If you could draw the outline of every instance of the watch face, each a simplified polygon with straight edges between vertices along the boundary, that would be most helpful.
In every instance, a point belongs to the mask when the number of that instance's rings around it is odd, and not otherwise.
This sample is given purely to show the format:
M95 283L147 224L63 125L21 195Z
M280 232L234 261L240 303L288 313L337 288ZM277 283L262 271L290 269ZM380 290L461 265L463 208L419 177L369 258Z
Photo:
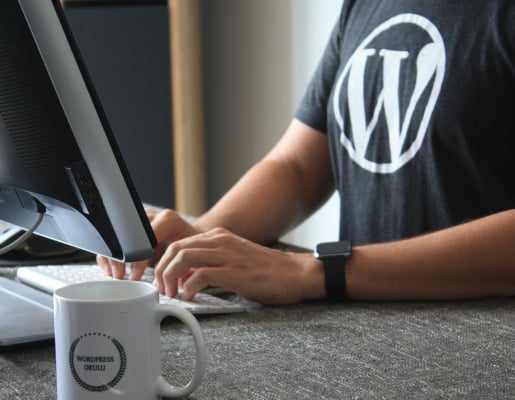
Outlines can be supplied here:
M321 243L317 245L315 253L315 257L325 257L332 256L343 255L347 256L351 254L351 245L350 241L345 240L347 241L329 242Z

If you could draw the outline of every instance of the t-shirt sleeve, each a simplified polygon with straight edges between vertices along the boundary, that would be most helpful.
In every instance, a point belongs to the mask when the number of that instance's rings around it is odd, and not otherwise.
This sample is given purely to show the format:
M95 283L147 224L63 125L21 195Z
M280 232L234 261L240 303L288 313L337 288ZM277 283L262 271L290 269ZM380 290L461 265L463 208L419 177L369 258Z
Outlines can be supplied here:
M315 129L323 132L327 132L327 109L331 90L335 82L336 76L339 66L340 57L339 53L341 30L341 17L337 22L332 32L328 43L324 51L323 55L300 103L294 115L296 119Z

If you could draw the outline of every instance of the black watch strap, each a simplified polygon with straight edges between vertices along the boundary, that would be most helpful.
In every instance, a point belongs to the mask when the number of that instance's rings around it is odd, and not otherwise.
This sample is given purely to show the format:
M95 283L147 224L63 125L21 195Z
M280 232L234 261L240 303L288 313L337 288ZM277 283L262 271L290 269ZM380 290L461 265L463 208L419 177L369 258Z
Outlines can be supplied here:
M332 301L341 301L347 299L346 282L346 259L351 256L352 248L351 243L346 240L344 241L322 243L318 244L315 251L315 256L323 262L326 296L327 300Z
M326 298L331 301L342 301L347 299L346 282L346 270L345 265L347 256L340 255L338 256L323 257L325 286L326 290Z

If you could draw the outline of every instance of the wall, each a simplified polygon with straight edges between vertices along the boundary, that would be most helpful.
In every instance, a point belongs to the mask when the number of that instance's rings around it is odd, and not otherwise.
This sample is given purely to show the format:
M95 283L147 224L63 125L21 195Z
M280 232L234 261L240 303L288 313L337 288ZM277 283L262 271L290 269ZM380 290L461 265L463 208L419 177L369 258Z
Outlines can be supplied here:
M289 20L290 2L282 0L204 0L203 5L203 29L206 147L208 204L213 204L242 174L246 169L261 158L283 133L291 117L290 90L292 51Z
M203 29L207 182L208 202L211 206L225 193L248 168L262 157L280 137L291 120L293 113L318 62L332 27L337 18L342 0L203 0ZM319 241L337 239L337 198L332 198L328 205L305 224L284 238L302 246L312 247Z
M292 24L291 29L293 41L292 68L292 94L291 103L295 108L301 99L315 69L319 62L326 45L329 36L338 17L343 0L292 0ZM286 235L284 240L313 249L317 243L325 241L333 241L338 239L339 219L339 196L335 193L327 203L316 213L295 230Z
M107 116L116 139L135 185L142 200L148 203L169 207L174 207L173 145L172 141L169 56L168 11L166 4L104 4L91 2L87 4L68 4L65 9L71 28Z

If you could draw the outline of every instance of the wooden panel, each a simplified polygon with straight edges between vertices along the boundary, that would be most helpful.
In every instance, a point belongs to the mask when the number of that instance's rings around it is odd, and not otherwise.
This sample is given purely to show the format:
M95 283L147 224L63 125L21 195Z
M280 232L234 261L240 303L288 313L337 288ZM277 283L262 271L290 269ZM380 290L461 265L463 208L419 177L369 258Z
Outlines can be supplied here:
M201 44L200 7L200 0L169 0L171 57L173 118L176 207L178 211L197 216L205 211L206 201L205 174L204 139Z

